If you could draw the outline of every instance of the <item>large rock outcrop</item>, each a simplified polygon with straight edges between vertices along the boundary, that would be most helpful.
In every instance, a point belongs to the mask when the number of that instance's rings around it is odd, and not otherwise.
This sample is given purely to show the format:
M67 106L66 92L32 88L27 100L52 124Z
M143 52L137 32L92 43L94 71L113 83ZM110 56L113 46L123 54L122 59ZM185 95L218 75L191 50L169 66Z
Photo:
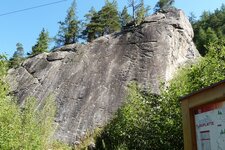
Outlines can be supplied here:
M44 53L28 59L19 68L9 71L9 81L12 86L12 90L18 98L19 102L23 102L24 99L29 96L36 96L40 101L52 92L55 95L58 109L56 119L59 126L55 134L56 138L70 143L75 141L87 131L103 125L112 115L125 100L127 84L131 81L136 81L144 88L150 88L158 94L160 82L169 80L173 75L176 69L183 65L196 59L199 55L192 41L193 35L193 31L190 23L181 10L174 10L163 14L159 13L153 15L146 18L141 26L122 32L104 36L84 45L76 44L66 46L49 53Z

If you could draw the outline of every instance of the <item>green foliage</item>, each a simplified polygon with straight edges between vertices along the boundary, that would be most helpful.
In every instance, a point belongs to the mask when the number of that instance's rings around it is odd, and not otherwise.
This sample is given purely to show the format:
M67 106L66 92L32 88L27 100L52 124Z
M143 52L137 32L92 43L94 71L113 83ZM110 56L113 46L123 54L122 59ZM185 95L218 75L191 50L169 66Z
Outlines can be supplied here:
M112 150L123 149L157 149L156 145L160 146L160 141L156 141L157 136L156 136L160 129L156 126L152 126L153 122L158 122L157 117L153 116L158 114L160 101L158 101L159 97L158 95L152 94L148 92L141 92L136 83L129 84L129 90L127 98L127 102L120 108L116 114L115 118L106 126L100 138L98 139L96 144L98 149L108 149Z
M196 17L194 13L192 11L188 17L189 20L191 24L192 24L196 23L197 19L196 21Z
M17 47L15 52L14 53L12 58L10 58L9 63L9 67L12 68L16 68L21 64L24 59L24 52L23 45L21 43L17 43L16 46Z
M20 141L21 145L20 147L23 149L28 149L26 150L33 149L38 149L43 150L41 149L46 149L51 143L52 142L50 138L52 133L53 133L54 129L53 125L54 119L55 110L56 110L52 97L48 97L45 101L45 103L41 109L37 108L37 100L33 98L30 98L26 100L25 105L21 110L20 116L21 122L21 137Z
M93 144L95 143L92 143L96 141L96 137L97 139L100 135L102 130L101 128L96 128L93 132L89 132L87 131L84 137L81 138L79 142L81 142L77 145L74 146L75 150L89 150L89 149L88 147Z
M54 131L53 122L55 111L56 110L52 98L48 98L42 109L37 109L36 99L27 99L26 102L22 108L19 108L15 101L13 101L11 97L1 98L1 104L0 102L1 107L0 114L0 149L8 150L15 149L21 149L26 150L35 149L40 150L47 149L51 144L51 135Z
M140 5L137 9L136 14L135 24L138 25L142 23L142 20L143 22L146 15L147 15L149 10L150 10L150 7L149 6L145 8L144 1L145 0L141 0Z
M48 52L48 47L50 39L49 41L49 35L47 31L45 31L44 27L39 35L38 40L37 38L37 43L32 47L32 51L31 54L28 54L32 56L35 55L45 52Z
M162 91L162 100L163 104L161 117L163 117L164 126L162 129L170 133L167 135L170 135L172 132L174 136L168 136L167 136L165 141L168 141L168 144L176 146L177 144L177 150L179 146L183 145L182 138L182 129L181 118L179 98L180 97L210 85L225 79L225 66L224 68L225 61L225 40L218 41L213 42L206 46L207 48L208 54L203 58L196 63L191 66L181 69L172 81L170 81L170 86L166 89ZM172 142L176 140L176 143Z
M145 16L148 15L148 10L149 12L150 8L148 5L145 9L144 1L142 0L137 1L135 0L128 0L128 7L131 7L132 11L132 18L135 24L135 26L140 24L144 19Z
M73 150L71 147L66 144L62 142L56 141L55 140L50 148L50 150Z
M181 108L179 100L180 97L225 79L225 40L221 40L219 41L215 41L206 46L208 52L206 56L198 61L197 63L190 66L187 66L179 71L177 75L169 82L169 86L162 88L161 95L155 95L150 92L142 92L134 82L129 87L129 94L126 103L120 108L111 121L104 129L96 144L98 149L108 149L112 150L125 149L137 149L166 150L170 149L177 150L183 149L183 141L181 112Z
M203 58L198 63L187 69L183 69L185 79L187 83L184 84L185 90L185 94L192 92L209 85L224 79L225 75L225 66L224 68L225 60L225 39L211 43L207 46L207 51L208 51L207 55ZM180 81L180 82L176 84L182 84L182 81Z
M107 0L105 0L105 6L102 7L102 8L99 12L100 17L100 21L103 26L102 36L103 35L113 33L113 32L121 30L120 29L119 16L117 6L117 2L118 1L114 0L111 2L110 2Z
M91 9L88 14L84 15L87 19L86 28L83 32L83 35L86 36L88 42L90 42L95 39L101 36L115 32L120 30L120 22L117 7L117 1L113 0L115 1L110 2L107 0L105 2L105 4L101 9L100 11L96 12L94 8Z
M0 55L0 99L8 98L7 97L8 91L8 87L6 83L5 84L5 79L7 72L8 68L7 57L4 55Z
M103 24L101 24L100 20L100 16L98 12L93 8L92 7L88 14L85 15L86 19L87 22L85 26L86 26L86 27L82 34L85 36L86 36L88 42L90 42L97 38L98 37L102 36Z
M172 8L175 1L176 0L159 0L155 6L154 11L155 9L155 12L161 11L165 11L169 9L170 8Z
M50 137L54 130L53 125L53 121L55 113L55 107L52 96L46 99L44 104L43 104L42 108L37 108L37 104L35 99L28 98L21 109L9 94L9 88L5 81L7 70L7 64L4 56L0 56L0 114L0 149L9 150L15 149L32 150L30 149L40 150L47 149L51 142Z
M120 15L120 19L121 25L122 27L127 25L127 23L131 22L132 18L129 14L126 6L125 6L122 11Z
M64 21L62 22L61 20L59 23L59 30L57 35L55 39L58 48L59 45L60 46L75 43L77 42L79 31L79 23L81 23L77 20L76 13L76 1L74 0L71 6L68 10L67 15Z
M11 145L19 145L19 135L18 137L19 129L19 125L15 123L18 121L18 116L17 111L18 109L14 103L12 103L9 96L7 96L8 92L8 87L6 83L5 82L5 78L7 70L7 66L5 56L2 56L1 54L0 59L0 109L0 149L4 149L5 148L6 150L11 148ZM13 135L16 133L17 137Z
M55 129L54 123L54 117L56 109L53 96L48 97L44 100L42 100L41 105L37 105L37 100L33 98L29 98L24 101L21 107L18 106L16 101L10 96L9 91L9 87L6 82L6 78L8 67L7 61L5 56L0 55L0 113L0 149L3 150L42 150L51 148L56 149L69 150L69 148L63 144L57 144L57 147L53 147L56 145L52 140L52 135Z
M222 5L220 9L217 9L212 13L208 11L204 11L201 16L201 17L198 21L192 22L193 27L195 35L194 40L195 43L201 54L204 56L207 54L207 47L206 47L210 42L214 42L214 41L223 39L225 35L225 26L223 22L224 22L225 18L225 5Z
M17 47L16 51L13 56L16 57L18 57L23 58L24 56L24 49L22 44L21 43L17 43L16 46Z

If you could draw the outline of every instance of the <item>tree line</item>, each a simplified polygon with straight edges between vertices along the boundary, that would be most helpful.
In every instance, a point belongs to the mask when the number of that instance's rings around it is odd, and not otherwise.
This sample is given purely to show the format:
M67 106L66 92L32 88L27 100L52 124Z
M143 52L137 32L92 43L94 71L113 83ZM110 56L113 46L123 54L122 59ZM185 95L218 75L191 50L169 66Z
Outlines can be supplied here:
M225 7L224 3L221 7L221 8L216 9L214 12L206 11L203 12L199 20L196 20L196 17L192 13L190 17L190 22L192 23L193 29L195 34L194 41L197 47L197 48L201 54L201 55L205 56L206 55L208 51L207 47L206 47L208 43L218 41L216 40L221 40L225 38L225 26L224 22L225 18Z
M69 44L75 43L79 42L79 39L82 39L88 42L91 42L98 37L102 36L123 30L123 28L129 24L129 26L137 26L141 24L145 17L145 16L149 15L150 6L145 6L144 0L127 0L127 6L125 6L121 12L118 11L118 7L117 0L113 0L110 2L109 0L105 0L105 4L98 12L93 6L85 16L85 20L83 21L79 20L76 13L77 9L76 0L74 0L68 10L66 16L64 20L58 22L59 26L58 32L56 36L51 39L47 30L43 28L40 33L35 45L32 48L31 52L27 53L28 57L34 56L41 53L49 51L49 43L52 41L56 42L54 48ZM18 67L21 62L25 59L25 56L23 46L21 43L17 43L15 52L10 60L10 67ZM154 11L155 12L161 11L165 11L173 6L175 0L159 0L155 6ZM131 14L128 13L128 9L132 9Z

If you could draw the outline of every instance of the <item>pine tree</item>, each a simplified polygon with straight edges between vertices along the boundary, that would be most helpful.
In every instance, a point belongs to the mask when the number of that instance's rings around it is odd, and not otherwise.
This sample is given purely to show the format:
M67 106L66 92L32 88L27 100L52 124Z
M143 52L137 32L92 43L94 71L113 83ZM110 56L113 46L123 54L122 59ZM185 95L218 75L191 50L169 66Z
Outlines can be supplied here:
M196 21L196 17L194 13L192 12L191 12L189 17L188 17L191 24L193 25Z
M155 6L154 10L155 8L155 12L161 11L165 11L172 7L175 1L176 0L159 0Z
M94 7L91 7L91 8L88 13L83 17L85 17L87 22L90 22L92 19L95 13L97 13Z
M37 38L37 43L32 47L32 51L31 54L27 54L29 55L33 55L31 56L35 55L45 52L49 51L48 50L49 40L49 35L47 31L45 31L44 27L39 35L38 40Z
M148 5L145 9L144 1L142 0L136 1L138 0L128 0L128 7L131 7L132 9L132 15L133 21L135 26L140 24L144 19L145 16L147 15L150 8Z
M84 16L88 19L87 20L86 28L83 32L83 35L86 36L88 42L90 42L95 39L99 37L104 35L114 33L112 32L119 31L120 29L120 20L117 8L117 3L115 0L112 2L110 2L107 0L105 1L105 5L101 8L101 10L97 12L92 8L89 12L89 13Z
M21 43L17 43L16 46L16 50L13 55L13 56L9 61L9 67L12 68L14 67L15 68L19 66L24 59L24 49L22 44Z
M61 20L59 23L59 30L55 40L58 48L58 46L60 46L75 43L77 42L79 31L79 21L77 20L76 13L76 1L74 0L72 4L68 10L67 13L67 15L64 21L62 22Z
M150 8L148 7L145 8L144 1L145 0L141 0L140 5L141 6L137 9L136 14L136 20L135 18L136 25L139 25L144 19Z
M23 58L24 56L24 49L22 44L21 43L17 43L16 46L16 48L17 46L16 51L13 56L16 57Z
M120 23L119 16L117 8L117 1L115 0L111 2L108 1L110 0L105 0L105 6L103 6L101 10L99 12L100 18L100 22L103 26L102 36L103 35L113 33L113 32L121 30L120 29Z
M86 26L85 30L81 33L84 35L88 42L89 42L93 41L93 40L102 35L103 28L103 24L100 23L100 16L98 12L96 12L96 10L92 7L88 14L85 15L86 19L86 23L87 22L85 26Z
M125 6L122 11L120 15L121 27L122 25L122 27L127 25L127 23L131 22L132 18L128 13L127 7Z

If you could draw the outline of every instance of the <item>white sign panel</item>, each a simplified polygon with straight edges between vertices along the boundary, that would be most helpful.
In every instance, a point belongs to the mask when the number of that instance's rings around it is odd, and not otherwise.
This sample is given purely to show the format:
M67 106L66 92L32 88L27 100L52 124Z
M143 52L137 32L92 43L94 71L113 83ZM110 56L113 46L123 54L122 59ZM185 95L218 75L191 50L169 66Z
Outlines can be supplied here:
M197 146L198 150L225 150L225 102L219 102L221 103L216 103L203 106L196 109L195 108L194 114L196 134Z

